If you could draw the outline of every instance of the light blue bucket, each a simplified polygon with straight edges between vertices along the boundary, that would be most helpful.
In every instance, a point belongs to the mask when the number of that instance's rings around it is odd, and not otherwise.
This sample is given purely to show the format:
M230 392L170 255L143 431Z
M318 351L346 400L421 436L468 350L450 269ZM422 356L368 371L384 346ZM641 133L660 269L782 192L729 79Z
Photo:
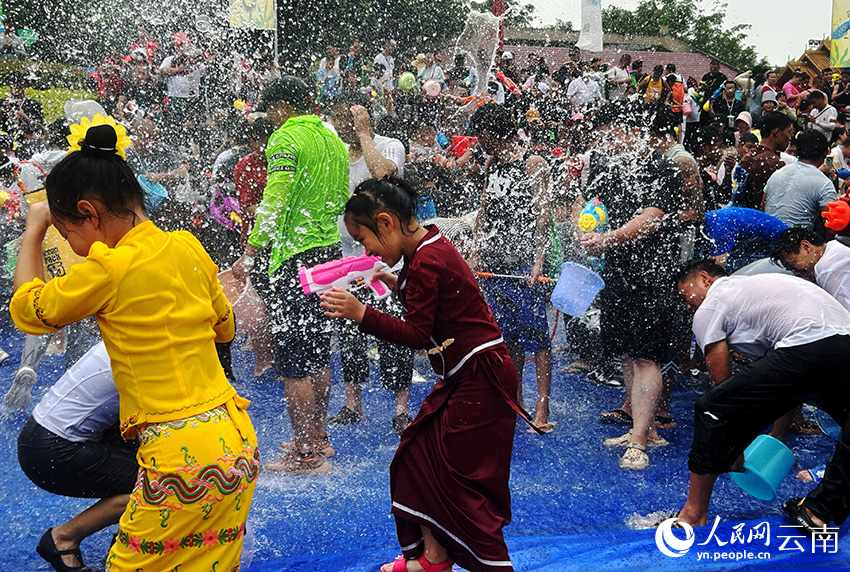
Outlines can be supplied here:
M794 456L791 450L782 442L768 435L761 434L744 450L744 472L731 472L730 476L734 482L746 492L759 500L768 501L775 500L778 487L794 464Z
M584 315L597 295L605 286L603 279L591 269L573 262L564 262L561 267L561 273L551 296L551 301L554 306L566 314L577 317Z
M168 192L162 184L154 182L148 182L145 175L138 175L137 179L145 194L145 210L149 213L154 211L164 199L168 196Z

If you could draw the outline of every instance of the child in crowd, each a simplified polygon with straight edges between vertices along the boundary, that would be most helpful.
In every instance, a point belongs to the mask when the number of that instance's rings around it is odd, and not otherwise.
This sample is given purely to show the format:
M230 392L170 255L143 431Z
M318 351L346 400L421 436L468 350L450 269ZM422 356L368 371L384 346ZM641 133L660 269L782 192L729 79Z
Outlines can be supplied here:
M245 524L260 464L255 432L245 411L247 404L228 382L216 355L215 341L226 342L234 336L234 318L217 277L217 268L199 242L188 232L163 233L145 214L145 195L123 157L129 141L112 119L96 117L92 125L69 136L72 152L52 170L46 181L48 202L34 205L28 215L14 281L15 292L9 310L18 328L30 334L48 333L93 314L97 318L110 359L120 403L120 429L125 439L138 438L139 476L106 563L106 571L204 569L238 570ZM51 223L68 240L73 251L87 259L45 285L41 243ZM52 538L42 538L43 555L58 570L68 570Z
M321 297L328 317L355 319L361 332L417 349L426 349L439 380L423 403L417 417L404 432L390 468L390 487L399 541L405 556L383 566L382 572L449 571L454 562L472 571L513 571L501 530L511 520L509 487L510 459L517 412L530 424L531 416L516 403L517 377L500 332L470 270L451 243L440 235L436 227L422 227L415 216L417 193L407 182L395 179L370 179L360 184L346 205L345 222L349 234L364 246L367 255L378 255L391 267L403 259L404 266L399 276L381 272L375 275L397 293L406 310L403 321L362 305L351 293L337 288Z

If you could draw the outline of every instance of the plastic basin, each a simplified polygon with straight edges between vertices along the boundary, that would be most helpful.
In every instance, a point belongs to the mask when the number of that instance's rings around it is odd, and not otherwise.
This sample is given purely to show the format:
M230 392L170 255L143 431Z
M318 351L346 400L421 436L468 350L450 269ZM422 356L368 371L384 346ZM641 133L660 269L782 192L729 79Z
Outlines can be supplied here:
M604 280L591 269L573 262L564 262L561 267L561 274L551 296L551 302L559 310L569 315L577 317L583 315L588 309L596 296L604 287Z
M768 501L775 500L778 487L794 464L794 456L791 450L782 442L768 435L761 434L744 450L744 473L733 472L729 475L735 483L746 492L759 500Z

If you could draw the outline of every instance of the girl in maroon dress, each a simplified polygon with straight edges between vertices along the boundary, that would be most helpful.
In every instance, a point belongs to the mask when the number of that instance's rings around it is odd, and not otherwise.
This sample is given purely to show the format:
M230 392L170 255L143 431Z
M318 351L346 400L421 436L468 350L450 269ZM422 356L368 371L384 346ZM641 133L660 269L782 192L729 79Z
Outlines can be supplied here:
M429 350L429 359L439 379L411 425L404 432L390 468L392 508L403 557L382 567L382 572L448 572L454 562L472 571L513 571L501 529L511 521L509 482L510 459L517 412L530 424L531 418L516 401L518 378L495 321L466 262L434 226L421 227L415 217L416 191L403 181L394 179L370 179L360 184L346 206L345 221L348 232L365 247L366 254L379 256L391 267L403 259L405 264L399 276L381 272L376 276L396 292L406 311L402 321L365 306L346 290L337 289L322 296L327 316L357 320L361 332L411 348Z

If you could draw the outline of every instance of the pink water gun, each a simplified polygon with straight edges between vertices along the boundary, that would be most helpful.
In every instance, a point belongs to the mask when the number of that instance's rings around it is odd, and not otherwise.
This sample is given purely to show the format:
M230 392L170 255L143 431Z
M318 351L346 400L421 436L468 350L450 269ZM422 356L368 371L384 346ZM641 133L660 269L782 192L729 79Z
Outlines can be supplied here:
M376 299L380 300L386 297L391 293L388 287L381 281L371 279L374 274L380 271L387 271L388 267L376 256L362 256L349 257L317 265L311 268L303 267L299 270L299 278L305 295L314 294L322 294L331 290L336 287L352 291L366 286L371 289Z

